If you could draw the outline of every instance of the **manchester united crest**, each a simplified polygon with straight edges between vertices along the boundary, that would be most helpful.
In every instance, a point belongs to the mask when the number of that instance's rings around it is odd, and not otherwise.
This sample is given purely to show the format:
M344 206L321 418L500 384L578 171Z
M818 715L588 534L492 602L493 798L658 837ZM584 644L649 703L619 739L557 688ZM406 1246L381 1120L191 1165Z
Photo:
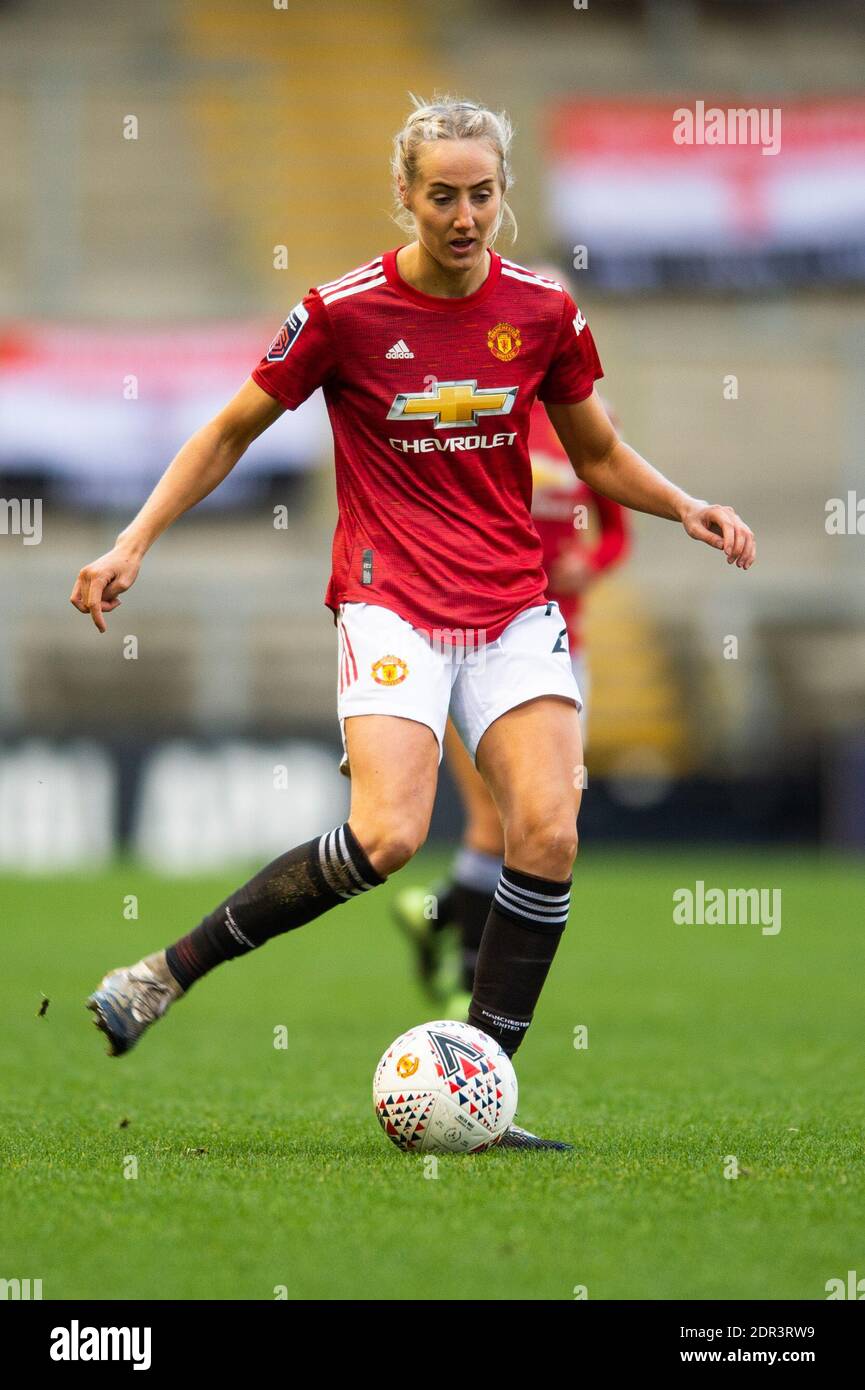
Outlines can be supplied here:
M377 684L388 686L393 686L402 682L408 674L408 665L400 658L392 654L379 659L372 665L371 673Z
M517 356L522 346L520 330L509 323L500 322L488 331L488 348L499 361L508 362Z

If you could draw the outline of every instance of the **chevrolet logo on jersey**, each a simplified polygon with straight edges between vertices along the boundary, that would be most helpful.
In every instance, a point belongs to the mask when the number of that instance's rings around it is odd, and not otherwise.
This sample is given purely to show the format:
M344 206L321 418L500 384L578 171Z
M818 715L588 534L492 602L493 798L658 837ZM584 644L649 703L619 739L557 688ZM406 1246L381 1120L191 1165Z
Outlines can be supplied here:
M416 393L404 392L397 394L387 416L387 420L433 420L436 429L463 428L478 424L484 415L502 415L510 413L516 400L518 387L502 388L478 388L476 379L451 382L439 382L433 391Z

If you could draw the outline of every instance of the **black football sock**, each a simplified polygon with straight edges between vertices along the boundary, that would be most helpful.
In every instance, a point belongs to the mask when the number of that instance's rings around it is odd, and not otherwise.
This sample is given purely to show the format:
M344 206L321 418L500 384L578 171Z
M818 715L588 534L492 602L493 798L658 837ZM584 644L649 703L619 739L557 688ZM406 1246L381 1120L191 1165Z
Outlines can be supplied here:
M167 968L184 989L222 962L247 953L276 936L304 925L344 901L384 882L370 863L364 851L347 823L278 857L235 892L191 932L166 950Z
M463 847L454 860L454 876L452 917L460 935L460 957L461 987L471 994L481 940L502 869L501 857Z
M559 882L535 876L504 866L485 928L479 952L468 1022L497 1040L509 1057L519 1046L530 1023L568 917L571 880Z

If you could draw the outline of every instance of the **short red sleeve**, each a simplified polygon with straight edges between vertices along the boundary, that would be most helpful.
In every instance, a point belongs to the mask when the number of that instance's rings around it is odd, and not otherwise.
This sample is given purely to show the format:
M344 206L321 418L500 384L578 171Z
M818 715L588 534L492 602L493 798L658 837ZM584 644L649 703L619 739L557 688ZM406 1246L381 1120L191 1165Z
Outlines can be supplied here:
M548 369L537 393L538 399L545 403L556 404L570 404L582 401L591 394L595 380L604 375L593 338L584 316L567 292L563 292L563 312L558 336Z
M295 409L317 389L336 374L337 366L336 344L326 308L317 290L312 290L292 309L264 356L251 374L253 380L264 390L290 409Z

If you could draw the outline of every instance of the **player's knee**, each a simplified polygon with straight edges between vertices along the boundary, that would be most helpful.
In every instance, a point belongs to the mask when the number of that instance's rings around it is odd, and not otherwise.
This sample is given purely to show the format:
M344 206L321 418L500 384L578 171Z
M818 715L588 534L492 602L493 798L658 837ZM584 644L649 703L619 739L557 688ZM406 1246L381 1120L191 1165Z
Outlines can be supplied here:
M542 838L543 850L551 866L550 877L565 879L570 873L577 855L578 843L575 821L571 815L570 819L548 825Z
M537 867L527 870L545 877L564 880L570 873L577 854L578 842L576 823L571 809L559 814L529 813L508 827L508 853L511 859L515 853L519 858L516 862L531 863Z
M368 827L359 835L371 864L382 877L386 877L403 867L425 843L428 826L403 817L397 820L384 817Z
M382 850L381 856L387 868L383 872L387 874L393 873L408 863L421 846L424 838L416 838L405 836L400 836L393 840Z

